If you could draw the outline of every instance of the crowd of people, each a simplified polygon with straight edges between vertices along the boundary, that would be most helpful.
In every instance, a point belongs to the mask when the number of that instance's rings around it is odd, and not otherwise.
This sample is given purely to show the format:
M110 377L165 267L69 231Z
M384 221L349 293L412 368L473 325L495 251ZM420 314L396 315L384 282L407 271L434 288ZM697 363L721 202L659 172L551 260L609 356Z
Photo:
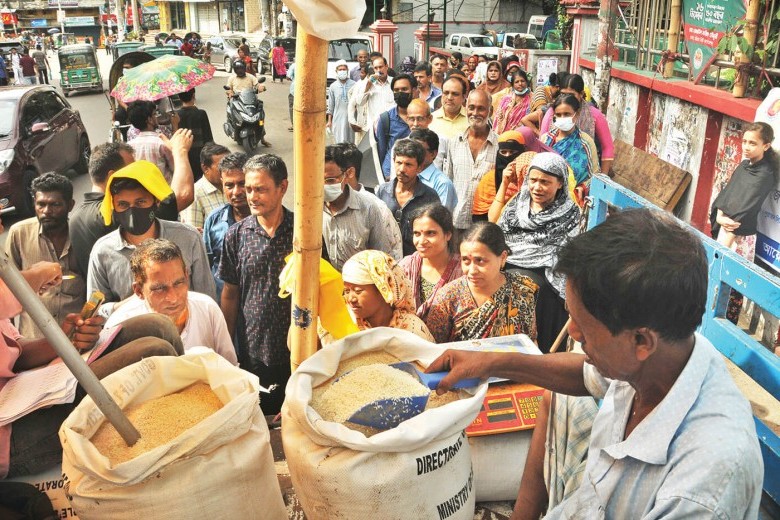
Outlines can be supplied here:
M404 329L437 344L525 333L546 353L566 327L579 342L590 333L619 335L647 324L632 340L650 352L622 371L595 351L587 351L600 373L585 373L586 380L567 386L562 375L583 374L582 361L545 365L532 380L543 384L546 370L554 374L553 391L607 389L609 377L632 382L645 358L670 387L674 380L664 369L684 370L689 354L715 364L692 335L703 309L701 289L661 304L660 317L650 323L642 313L619 314L636 310L631 279L599 301L590 276L607 276L580 233L584 201L592 174L609 171L614 146L604 116L589 103L582 78L575 74L552 75L548 85L533 88L515 57L492 61L434 55L428 63L405 60L396 74L381 54L361 51L352 71L344 61L336 64L337 79L328 89L328 125L336 142L325 147L322 257L342 275L344 293L319 304L321 309L346 308L356 331L383 326ZM290 372L288 333L291 322L291 299L280 296L280 275L293 248L293 214L281 204L288 188L288 168L281 156L265 153L249 156L214 143L207 114L196 107L194 90L184 94L177 129L167 137L160 133L154 103L136 102L126 108L133 129L127 143L108 143L95 146L89 163L92 191L77 205L69 179L54 173L42 175L31 185L36 216L10 226L7 250L64 331L76 330L74 345L89 349L118 326L127 334L114 337L92 369L107 374L150 353L180 355L195 346L208 346L230 362L257 375L271 393L262 395L261 406L266 415L279 413ZM28 353L27 342L45 342L33 320L14 304L13 296L3 291L1 379L51 360L53 353L19 362ZM0 429L0 473L19 474L36 470L37 450L17 451L15 439L31 427ZM73 406L63 405L31 413L42 446L52 451L52 428ZM626 437L666 394L650 385L640 389ZM487 372L493 366L450 354L439 366L456 370L452 377ZM97 317L83 321L76 314L95 289L107 297ZM726 232L735 232L731 199L726 193L716 216ZM689 328L668 332L665 319L675 318L675 304L691 315ZM640 221L649 235L670 232L672 224L651 215ZM615 273L630 260L619 255L643 244L626 243L613 245ZM367 138L374 155L375 172L365 172L359 144ZM228 83L232 89L259 88L255 80L233 74ZM603 420L592 426L608 445L616 439ZM509 364L496 372L527 375L533 370ZM320 323L322 346L339 337ZM659 276L665 277L693 258L688 255ZM677 244L692 248L690 236L677 234ZM368 174L376 175L374 191L362 185ZM661 267L646 265L647 276L656 277ZM613 296L623 307L604 310ZM669 355L671 361L651 356L654 349ZM661 288L670 295L678 289L671 282ZM20 314L18 330L6 319ZM590 401L588 415L595 416L598 408ZM294 80L294 65L283 74ZM745 439L745 453L756 455ZM641 226L632 219L622 226Z

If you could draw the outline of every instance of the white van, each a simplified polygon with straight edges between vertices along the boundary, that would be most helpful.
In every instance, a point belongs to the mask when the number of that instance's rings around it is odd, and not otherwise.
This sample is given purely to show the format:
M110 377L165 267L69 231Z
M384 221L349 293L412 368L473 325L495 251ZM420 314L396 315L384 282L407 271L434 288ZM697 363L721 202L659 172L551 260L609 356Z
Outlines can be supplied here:
M336 62L343 59L347 62L350 71L358 64L357 57L358 51L365 50L370 54L372 50L371 38L367 35L359 34L352 37L329 41L328 46L327 86L336 81Z
M447 37L445 47L448 50L461 52L465 57L477 54L487 56L490 60L498 58L499 52L498 48L490 36L467 33L455 33Z

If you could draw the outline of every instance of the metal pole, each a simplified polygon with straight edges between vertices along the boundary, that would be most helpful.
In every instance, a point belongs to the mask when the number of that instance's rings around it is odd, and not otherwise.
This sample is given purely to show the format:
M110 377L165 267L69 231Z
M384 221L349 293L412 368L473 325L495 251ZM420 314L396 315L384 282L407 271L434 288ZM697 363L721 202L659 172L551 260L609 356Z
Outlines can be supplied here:
M678 49L682 14L682 0L671 0L670 27L667 39L667 50L671 53L677 53ZM664 71L664 78L670 78L673 76L674 72L675 60L670 60L665 64Z
M51 316L39 298L32 290L8 255L4 250L0 250L0 276L44 335L53 349L63 361L100 410L116 429L128 446L134 445L140 437L139 433L123 413L119 407L113 400L64 333Z
M426 24L426 47L425 58L426 62L430 63L430 25L432 21L431 18L431 1L429 0L427 1Z
M62 11L61 0L58 0L58 16L61 17L60 24L61 33L65 33L64 24L64 16L59 13L65 13Z
M138 4L136 0L131 0L131 4L133 15L133 29L137 36L139 35L140 31L139 32L140 26L140 10Z
M446 8L447 0L444 0L443 5L443 22L442 26L443 32L443 36L444 40L442 46L446 48L447 37L446 26L447 11Z

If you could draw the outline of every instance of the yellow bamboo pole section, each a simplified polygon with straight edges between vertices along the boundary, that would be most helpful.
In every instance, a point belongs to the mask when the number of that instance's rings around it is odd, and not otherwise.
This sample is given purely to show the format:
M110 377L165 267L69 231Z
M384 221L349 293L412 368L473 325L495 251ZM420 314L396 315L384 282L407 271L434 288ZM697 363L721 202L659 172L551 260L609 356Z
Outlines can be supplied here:
M326 114L326 83L328 42L306 33L299 24L296 47L294 105L293 111L295 183L294 196L294 238L293 242L294 262L293 270L295 283L292 298L291 366L293 371L306 359L316 352L319 280L319 264L322 242L323 181Z
M758 26L758 18L760 14L760 0L749 0L746 13L743 37L751 47L755 46ZM747 72L743 70L740 74L738 71L738 79L735 83L732 91L733 97L741 98L745 96L745 92L748 84L748 76ZM741 52L738 65L750 63L750 58Z
M682 10L682 0L672 0L671 4L670 25L667 42L668 41L667 49L671 55L675 55L678 51L679 39L681 26ZM664 78L670 78L673 76L675 61L670 59L665 65L663 74Z

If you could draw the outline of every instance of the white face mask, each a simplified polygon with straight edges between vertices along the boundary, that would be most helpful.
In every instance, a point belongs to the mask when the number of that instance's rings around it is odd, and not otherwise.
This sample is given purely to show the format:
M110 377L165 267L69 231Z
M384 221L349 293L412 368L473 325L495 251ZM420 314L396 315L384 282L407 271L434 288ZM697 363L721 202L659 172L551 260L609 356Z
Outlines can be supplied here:
M562 131L567 132L573 129L575 125L573 117L555 117L554 125Z
M343 193L342 183L332 185L324 184L324 200L329 203L334 201Z
M340 70L335 74L337 74L337 78L342 81L346 80L348 77L348 71L344 70Z

